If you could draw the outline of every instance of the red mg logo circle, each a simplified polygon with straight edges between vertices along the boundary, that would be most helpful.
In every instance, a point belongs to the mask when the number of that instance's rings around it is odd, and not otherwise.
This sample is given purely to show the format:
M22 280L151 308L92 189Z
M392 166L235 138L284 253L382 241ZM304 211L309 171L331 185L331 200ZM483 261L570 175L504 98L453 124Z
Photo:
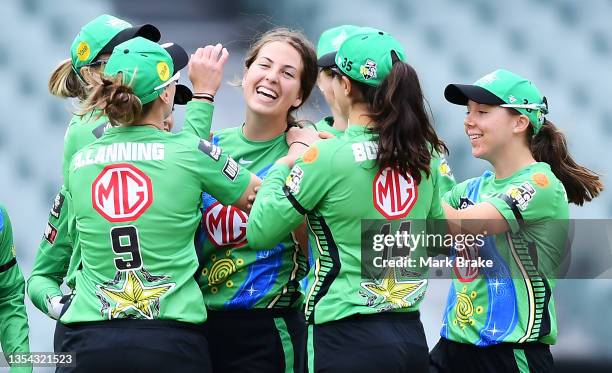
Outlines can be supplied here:
M246 243L246 229L248 218L247 214L241 210L233 206L225 206L215 201L205 212L204 222L207 235L211 242L218 247L231 245L236 247Z
M395 168L387 167L376 174L373 184L373 199L375 207L386 219L393 219L404 218L410 211L416 202L418 195L418 189L412 177L403 175Z
M471 282L478 277L479 273L479 267L471 265L471 260L479 259L479 246L475 245L465 245L464 243L464 248L461 250L456 250L457 257L461 257L469 261L467 265L461 266L457 266L456 260L454 261L453 268L458 280L461 282Z
M140 170L131 164L115 164L105 167L92 184L92 203L94 208L106 219L111 222L126 222L136 220L140 215L146 211L153 201L152 184L150 178Z

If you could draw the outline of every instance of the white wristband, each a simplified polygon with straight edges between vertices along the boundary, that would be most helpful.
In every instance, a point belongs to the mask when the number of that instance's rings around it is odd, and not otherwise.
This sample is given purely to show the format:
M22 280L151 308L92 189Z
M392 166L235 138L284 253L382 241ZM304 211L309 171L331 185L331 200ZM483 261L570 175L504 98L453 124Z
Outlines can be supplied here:
M56 320L60 317L61 311L63 307L63 305L61 302L62 296L56 296L47 300L47 312L50 317Z

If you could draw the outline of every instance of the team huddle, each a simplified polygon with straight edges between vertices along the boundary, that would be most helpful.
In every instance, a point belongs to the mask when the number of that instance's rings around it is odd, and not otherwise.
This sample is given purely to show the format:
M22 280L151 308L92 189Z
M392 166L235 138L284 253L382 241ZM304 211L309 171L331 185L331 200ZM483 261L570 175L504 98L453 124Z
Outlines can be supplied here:
M457 184L445 157L448 151L428 115L418 76L401 44L385 31L343 24L323 32L315 48L301 32L278 27L256 38L245 56L241 87L246 105L244 122L221 130L211 130L215 96L220 86L229 52L220 44L198 48L191 56L176 43L159 44L161 32L151 24L135 26L113 16L103 15L84 25L71 46L70 56L52 73L48 88L53 95L75 99L78 108L68 126L64 142L63 183L53 203L31 274L25 281L16 263L10 219L0 205L0 319L2 348L13 371L32 371L32 361L19 363L11 356L29 352L27 315L23 303L25 293L39 310L56 320L54 352L74 352L75 363L58 366L58 372L139 371L230 372L553 372L550 345L556 343L557 329L553 293L557 269L565 257L570 203L580 205L597 197L604 187L597 174L573 162L563 135L548 118L548 101L531 81L503 68L487 74L472 84L449 84L443 92L448 102L468 108L463 124L473 156L490 162L492 170ZM418 221L444 221L444 234L480 234L485 239L467 247L413 248L410 257L448 256L454 258L487 260L489 267L456 266L446 305L439 305L443 323L438 344L428 349L418 307L426 295L428 268L412 272L388 265L380 276L363 276L362 221L382 221L385 234L414 229ZM314 123L296 117L296 112L308 99L316 84L333 114ZM173 105L186 105L185 121L180 132L173 132ZM177 82L185 67L194 91ZM62 282L71 290L65 295Z

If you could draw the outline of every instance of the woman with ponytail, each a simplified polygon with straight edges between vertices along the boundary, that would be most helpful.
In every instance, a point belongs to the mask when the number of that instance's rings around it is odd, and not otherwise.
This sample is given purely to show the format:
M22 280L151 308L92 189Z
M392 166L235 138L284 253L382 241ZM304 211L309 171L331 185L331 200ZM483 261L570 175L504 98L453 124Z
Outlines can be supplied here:
M319 66L330 68L333 75L332 85L337 104L349 124L343 137L315 142L320 136L314 129L291 129L288 134L289 154L276 162L258 193L247 225L247 240L253 247L269 245L296 227L306 215L315 262L308 275L309 285L305 307L308 330L308 367L310 372L327 371L373 372L427 371L428 351L418 309L427 287L426 268L397 268L387 263L398 258L388 255L372 260L373 251L367 240L362 240L361 222L367 227L381 222L375 232L389 235L409 231L412 219L419 230L424 219L444 217L438 193L438 159L433 152L444 152L445 146L438 138L426 113L423 96L416 72L406 61L403 47L387 33L371 29L351 35L340 46L338 51L318 60ZM409 253L414 258L425 256L425 247L419 246Z
M92 87L100 82L100 75L114 47L124 41L140 36L153 41L159 41L160 32L152 25L133 26L127 22L109 15L101 15L85 25L73 41L71 49L71 58L63 62L52 74L49 85L51 93L61 97L74 97L78 105L82 106ZM40 242L32 272L27 281L27 293L35 306L53 319L58 319L73 294L64 295L60 286L64 280L70 290L74 290L76 274L80 264L80 254L77 242L72 240L68 233L69 214L66 201L68 197L63 186L55 198L49 214L43 237ZM64 143L63 178L67 178L69 162L74 153L102 136L106 130L112 126L103 111L92 107L91 110L82 110L73 116L67 129ZM219 57L223 46L218 45L198 49L190 61L190 76L194 89L208 92L214 95L220 83L225 60ZM177 84L173 103L180 105L187 104L184 129L193 133L203 126L207 132L210 128L213 106L209 98L191 100L191 92L185 85ZM59 353L65 328L58 321L54 337L54 349ZM165 123L171 123L172 114L165 118Z
M604 187L597 174L575 162L569 154L564 134L545 117L548 112L547 100L531 81L501 68L481 78L472 85L452 84L446 87L445 96L450 103L468 106L464 125L474 156L489 161L494 170L459 184L444 196L444 209L454 233L483 234L483 238L475 245L454 249L453 283L449 293L440 340L431 354L431 372L553 372L553 360L549 346L557 341L557 328L553 295L556 279L568 245L569 203L580 205L597 197ZM476 260L490 261L487 267L472 265Z
M171 114L179 71L189 63L187 53L176 44L162 46L138 36L119 45L113 51L102 74L93 81L91 92L83 104L83 112L99 111L113 124L100 139L78 151L71 160L66 188L67 207L74 217L69 224L71 235L79 245L81 270L77 270L75 295L59 320L68 328L60 351L74 351L77 357L77 369L60 371L104 372L109 371L156 371L211 372L207 340L201 329L207 317L203 298L197 283L198 259L194 245L194 234L201 219L201 192L208 192L221 202L246 209L248 196L260 179L243 169L220 148L185 131L176 134L164 131L164 120Z

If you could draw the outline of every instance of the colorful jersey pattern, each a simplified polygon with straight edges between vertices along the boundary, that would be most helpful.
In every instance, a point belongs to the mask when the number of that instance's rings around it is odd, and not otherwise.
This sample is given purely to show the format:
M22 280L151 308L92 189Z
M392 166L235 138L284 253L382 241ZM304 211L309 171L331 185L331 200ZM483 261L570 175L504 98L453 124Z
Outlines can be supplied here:
M60 286L64 280L70 289L74 289L74 281L76 272L80 265L80 247L78 237L71 237L68 233L68 224L71 214L65 199L70 197L63 185L55 199L49 214L49 219L39 246L32 273L28 279L27 288L29 296L35 306L43 312L48 313L47 305L51 298L63 295ZM63 174L67 176L69 168L69 162L74 153L102 136L109 127L107 117L102 117L98 120L93 120L97 115L96 111L94 114L73 117L66 134L64 152ZM186 106L185 122L183 131L191 133L209 133L213 114L214 106L209 103L200 101L190 101ZM72 232L77 236L79 232Z
M25 286L23 276L16 261L16 257L15 248L13 243L12 226L8 215L4 207L0 204L0 343L4 354L15 353L29 353L28 322L26 311L24 304ZM10 372L17 371L32 372L32 366L20 368L13 367Z
M249 242L263 247L275 242L300 223L306 214L310 233L310 242L313 247L314 265L308 273L309 287L306 297L305 311L309 323L318 324L341 319L354 314L370 314L385 311L405 312L417 310L427 286L427 273L406 275L395 268L389 268L381 280L363 279L361 273L361 219L387 219L400 222L412 219L440 219L444 217L438 191L438 173L433 172L429 178L425 175L418 186L412 177L402 175L393 168L379 169L375 167L377 145L375 136L363 127L349 125L343 138L317 142L298 159L291 170L282 165L273 166L260 189L248 223L247 236ZM431 166L434 171L439 165L439 158L433 158ZM425 255L418 247L413 255Z
M448 297L441 337L458 342L486 346L504 342L520 343L537 341L552 344L556 342L557 328L552 292L555 286L555 271L563 260L568 230L568 204L564 187L551 171L547 163L537 163L526 167L507 178L497 180L492 172L487 171L480 177L468 180L458 185L445 195L444 199L454 208L464 209L480 202L487 202L495 206L508 223L511 230L505 233L486 237L485 243L480 246L475 245L455 252L454 257L460 255L467 259L492 260L493 266L454 266L453 281Z
M246 189L251 176L218 147L189 133L172 134L147 126L111 127L100 139L76 153L71 162L67 190L70 195L75 217L70 224L71 232L78 231L81 248L82 269L77 271L75 296L70 306L60 320L64 323L106 320L119 318L164 319L195 323L202 323L206 317L202 295L195 279L198 263L194 242L195 233L201 219L201 192L208 191L227 204L234 203Z
M267 247L253 247L246 239L247 214L235 207L223 205L209 194L203 194L202 245L205 265L201 272L200 284L207 308L216 310L229 309L301 307L303 303L303 295L300 290L298 281L306 275L306 258L301 254L292 234L288 234L277 242ZM251 141L245 138L241 126L214 132L213 145L219 145L241 165L263 179L276 160L287 154L288 149L284 134L268 141Z

